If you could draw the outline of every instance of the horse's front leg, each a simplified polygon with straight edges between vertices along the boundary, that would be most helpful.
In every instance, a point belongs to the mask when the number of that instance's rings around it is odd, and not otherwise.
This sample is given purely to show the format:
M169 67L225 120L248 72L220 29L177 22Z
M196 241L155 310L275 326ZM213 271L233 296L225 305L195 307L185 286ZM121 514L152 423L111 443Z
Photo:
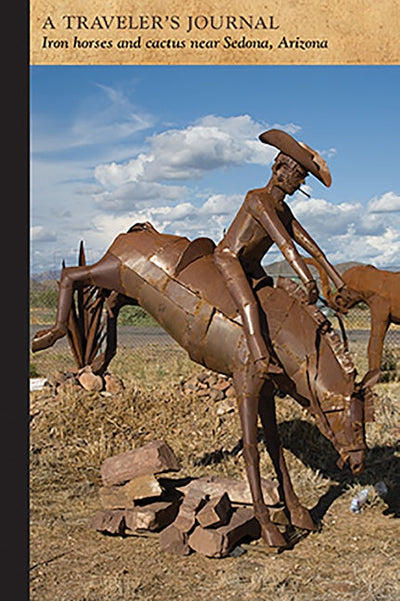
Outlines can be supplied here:
M367 348L367 352L369 365L369 370L381 369L383 350L385 337L390 324L390 308L380 299L369 302L370 310L371 329L370 336Z
M253 501L254 513L261 527L262 538L270 547L286 547L286 541L276 525L271 521L268 509L263 499L259 463L259 454L257 444L257 429L259 397L263 382L252 363L251 368L233 375L235 387L239 404L239 413L241 422L243 441L243 454L245 461L247 476Z
M290 515L290 521L293 526L308 530L315 530L315 525L308 510L302 506L294 490L289 474L280 441L276 416L275 400L273 387L266 383L260 402L259 411L265 435L267 449L273 463L276 474L284 497L284 501Z
M55 342L66 334L68 329L68 322L71 309L74 291L78 285L94 285L102 288L119 290L121 288L120 283L120 260L112 254L106 254L100 261L91 266L83 266L63 268L61 273L56 320L55 325L49 329L38 331L35 336L32 342L32 351L35 352L52 346Z

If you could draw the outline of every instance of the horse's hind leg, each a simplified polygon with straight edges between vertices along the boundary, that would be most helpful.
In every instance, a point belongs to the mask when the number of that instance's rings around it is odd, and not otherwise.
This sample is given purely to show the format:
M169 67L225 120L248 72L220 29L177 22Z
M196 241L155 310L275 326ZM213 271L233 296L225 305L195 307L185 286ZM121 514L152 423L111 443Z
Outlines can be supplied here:
M246 467L247 476L253 501L254 513L260 525L263 539L270 547L284 547L286 542L282 534L270 518L268 510L263 498L259 464L259 454L257 444L257 433L258 411L260 392L264 381L260 376L252 362L233 373L234 382L239 404L239 413L242 427L243 445L243 451Z
M280 441L276 417L276 413L274 393L272 386L267 381L262 391L262 396L260 400L259 412L263 426L266 442L267 449L273 463L276 474L282 490L285 503L290 515L290 521L293 526L308 530L315 530L315 525L308 510L300 504L298 497L295 493L291 482Z
M108 253L94 265L62 268L56 319L55 325L51 328L37 332L32 342L32 348L33 352L50 347L59 339L67 333L68 324L68 320L72 304L73 295L74 291L79 284L84 285L94 285L99 287L118 291L121 289L120 278L120 260L112 254Z

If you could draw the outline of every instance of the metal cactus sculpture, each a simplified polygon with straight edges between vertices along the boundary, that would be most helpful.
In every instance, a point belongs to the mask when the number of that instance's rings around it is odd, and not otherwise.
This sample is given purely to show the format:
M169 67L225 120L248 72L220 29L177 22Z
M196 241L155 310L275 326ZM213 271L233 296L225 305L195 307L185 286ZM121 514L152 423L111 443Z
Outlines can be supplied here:
M105 351L92 362L97 370L104 369L116 352L116 323L119 309L127 303L140 305L187 351L192 360L216 372L232 376L238 400L238 409L242 427L244 458L256 516L260 523L263 538L269 546L280 548L286 545L284 536L270 519L262 494L257 443L257 421L259 416L264 428L267 448L280 483L281 494L293 526L309 530L315 527L308 510L301 505L294 491L280 443L275 410L275 395L278 390L291 396L312 414L320 431L329 439L339 454L341 467L348 462L355 474L363 469L366 449L364 425L366 408L371 396L370 388L376 382L376 373L369 373L359 382L350 356L329 322L314 304L318 292L310 271L294 246L293 239L307 249L328 272L345 296L344 283L315 243L295 219L284 201L285 194L293 194L309 171L329 185L330 175L326 164L316 152L282 132L272 130L261 135L261 140L280 148L271 179L265 188L249 192L243 206L225 237L218 246L205 237L191 241L184 237L162 234L149 223L136 224L115 239L104 256L93 265L64 268L62 273L56 325L37 334L32 343L33 351L49 347L67 333L74 290L83 285L93 285L110 293L107 299L109 334ZM281 278L275 287L260 265L261 258L274 241L299 274L306 290Z
M98 354L106 335L103 311L105 296L105 291L93 285L81 285L77 287L72 299L67 328L67 336L78 368L81 368L92 363ZM86 261L83 242L81 242L79 250L79 256L78 260L79 266L86 266ZM42 334L38 331L37 336ZM63 269L66 267L63 262Z

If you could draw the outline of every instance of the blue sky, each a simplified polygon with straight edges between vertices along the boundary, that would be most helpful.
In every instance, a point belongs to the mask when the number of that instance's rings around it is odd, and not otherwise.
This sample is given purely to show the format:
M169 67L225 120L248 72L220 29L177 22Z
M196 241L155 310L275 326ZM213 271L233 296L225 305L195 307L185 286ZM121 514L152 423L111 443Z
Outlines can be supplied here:
M217 243L239 208L247 191L266 184L276 150L258 141L258 135L273 126L285 130L321 153L332 172L332 186L328 189L310 175L304 187L311 195L311 200L298 192L287 200L295 214L333 262L360 261L391 269L400 265L400 220L399 117L400 67L396 66L90 66L32 66L30 83L31 119L31 270L35 273L59 268L63 258L68 265L76 264L79 241L84 240L89 263L98 260L118 233L127 230L134 222L148 220L161 231L194 237L208 234ZM282 259L277 247L272 247L265 259L266 263Z

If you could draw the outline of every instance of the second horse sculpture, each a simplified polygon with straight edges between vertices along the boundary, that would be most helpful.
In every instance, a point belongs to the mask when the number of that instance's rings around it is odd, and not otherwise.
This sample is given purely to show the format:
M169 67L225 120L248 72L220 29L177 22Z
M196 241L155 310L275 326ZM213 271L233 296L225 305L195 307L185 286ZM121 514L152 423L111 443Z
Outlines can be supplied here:
M393 272L379 269L371 265L358 265L350 268L343 272L342 277L347 287L347 295L346 299L341 298L340 293L333 293L327 275L313 259L307 257L306 262L316 267L320 275L322 292L329 306L339 312L345 314L358 303L365 302L370 310L371 330L367 349L369 370L380 370L385 337L391 323L400 325L400 272Z
M347 461L355 474L363 469L366 451L365 432L365 407L371 394L370 387L376 382L376 374L368 373L362 382L356 382L356 373L351 359L331 325L315 305L308 305L306 296L299 286L281 280L275 288L268 277L258 281L255 290L262 315L268 318L268 334L275 360L283 367L282 374L260 374L249 350L241 319L214 260L212 240L200 239L190 242L187 238L159 233L150 223L134 225L127 233L119 235L102 258L94 265L64 268L61 276L57 322L52 328L37 333L32 345L34 351L46 348L67 333L74 291L85 286L94 286L112 293L108 296L108 344L104 353L93 362L100 373L116 352L116 321L119 308L126 303L141 305L187 351L192 359L212 370L232 377L237 395L243 438L244 459L256 516L260 523L263 538L269 546L281 548L286 546L285 538L270 518L262 496L257 441L257 422L260 415L265 434L266 444L280 484L280 491L292 525L309 530L315 527L308 510L301 505L293 489L279 438L275 408L275 393L279 390L291 396L312 414L320 431L329 439L339 454L342 467Z

